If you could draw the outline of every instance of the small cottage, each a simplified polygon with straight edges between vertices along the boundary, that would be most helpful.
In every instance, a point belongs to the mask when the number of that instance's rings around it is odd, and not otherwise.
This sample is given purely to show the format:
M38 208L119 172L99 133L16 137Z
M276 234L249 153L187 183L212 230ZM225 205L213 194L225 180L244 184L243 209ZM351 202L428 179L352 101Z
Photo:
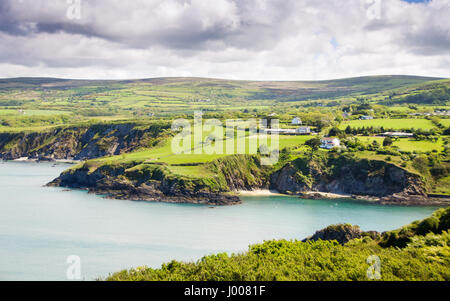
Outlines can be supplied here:
M298 117L294 117L296 118L293 118L292 123L292 125L300 125L302 124L302 120Z
M326 149L331 149L336 147L340 147L340 140L337 138L331 138L325 137L321 139L321 146L319 147Z

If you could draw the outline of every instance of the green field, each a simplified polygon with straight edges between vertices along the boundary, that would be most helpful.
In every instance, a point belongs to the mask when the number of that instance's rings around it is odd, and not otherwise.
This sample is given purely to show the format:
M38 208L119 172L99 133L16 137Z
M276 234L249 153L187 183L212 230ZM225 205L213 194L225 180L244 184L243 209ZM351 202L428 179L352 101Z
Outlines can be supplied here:
M4 115L24 116L45 116L54 115L67 114L71 114L71 112L64 111L48 110L21 110L23 111L8 109L0 109L0 115L6 116Z
M357 136L357 139L362 142L367 144L371 144L374 142L372 141L377 141L379 145L382 145L383 143L384 137L373 137L361 136Z
M412 151L421 152L427 152L435 150L436 151L441 151L444 149L443 140L439 139L436 143L431 141L419 141L412 139L398 139L400 140L394 142L393 145L398 147L400 151L407 151L414 152Z

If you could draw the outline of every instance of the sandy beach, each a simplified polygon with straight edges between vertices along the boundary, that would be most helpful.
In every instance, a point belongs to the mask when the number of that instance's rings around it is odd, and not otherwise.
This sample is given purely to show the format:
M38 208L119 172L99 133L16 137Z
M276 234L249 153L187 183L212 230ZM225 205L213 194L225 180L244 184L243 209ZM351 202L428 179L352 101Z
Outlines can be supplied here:
M244 196L263 196L278 195L282 195L282 194L275 190L262 189L262 190L243 191L238 191L238 194Z
M20 157L22 158L15 159L12 161L21 162L34 161L38 161L36 160L32 160L27 158L29 157Z

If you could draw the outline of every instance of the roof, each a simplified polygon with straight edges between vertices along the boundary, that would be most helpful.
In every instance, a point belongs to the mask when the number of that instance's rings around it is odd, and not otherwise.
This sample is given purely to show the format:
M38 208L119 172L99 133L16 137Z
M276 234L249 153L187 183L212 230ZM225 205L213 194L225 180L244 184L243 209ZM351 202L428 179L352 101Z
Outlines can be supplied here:
M402 135L411 136L415 135L413 133L399 132L386 132L382 134L385 135Z
M338 138L328 137L324 137L320 140L327 141L340 140Z

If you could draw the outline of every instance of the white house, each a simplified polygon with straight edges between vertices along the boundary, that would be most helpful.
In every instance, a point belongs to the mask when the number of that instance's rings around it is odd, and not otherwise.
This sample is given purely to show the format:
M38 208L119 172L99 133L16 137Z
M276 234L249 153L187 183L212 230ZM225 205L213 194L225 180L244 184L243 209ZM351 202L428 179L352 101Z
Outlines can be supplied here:
M327 149L331 149L335 147L340 147L340 140L337 138L331 138L325 137L321 139L321 146L319 147Z
M360 120L372 120L375 118L372 116L362 116L361 115Z
M302 125L302 121L299 117L295 117L294 119L293 117L292 124L293 125Z
M304 126L300 127L296 129L296 133L305 135L306 134L310 134L311 132L311 128L307 126Z

